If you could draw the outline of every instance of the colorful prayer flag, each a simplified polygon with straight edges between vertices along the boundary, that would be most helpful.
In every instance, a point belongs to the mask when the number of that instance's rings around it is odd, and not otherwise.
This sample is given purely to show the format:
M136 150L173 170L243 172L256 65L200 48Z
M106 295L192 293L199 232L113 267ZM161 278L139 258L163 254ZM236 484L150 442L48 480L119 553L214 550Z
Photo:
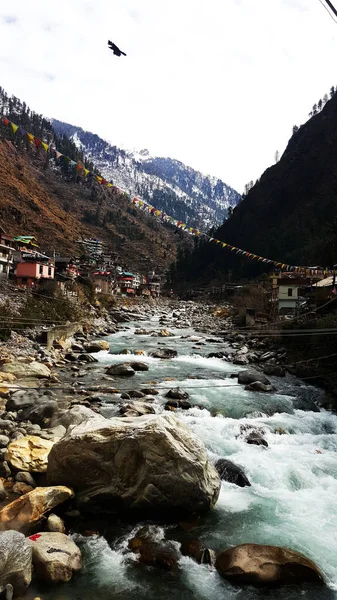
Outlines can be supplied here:
M19 128L20 127L12 122L10 122L11 127L14 134L16 134L16 133Z

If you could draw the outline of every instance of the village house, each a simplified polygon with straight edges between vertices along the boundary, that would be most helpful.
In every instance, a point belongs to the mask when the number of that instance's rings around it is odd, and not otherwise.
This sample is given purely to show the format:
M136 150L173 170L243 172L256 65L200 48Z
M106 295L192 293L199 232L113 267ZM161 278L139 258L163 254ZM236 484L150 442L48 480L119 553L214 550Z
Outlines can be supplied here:
M4 229L0 225L0 277L4 277L8 278L9 274L13 267L13 257L14 249L12 243L12 238L5 233Z
M55 268L53 263L50 258L38 252L33 253L31 252L21 252L21 260L16 267L16 279L17 285L21 287L34 288L42 280L50 280L54 279Z
M120 292L121 294L134 295L135 293L135 275L130 272L125 271L127 272L122 272L118 274L116 278L117 284L117 292Z
M154 271L149 271L147 279L147 283L148 289L152 297L159 297L160 295L161 281L161 276L157 275Z
M271 298L274 315L279 317L296 316L306 307L308 293L306 293L320 277L307 276L294 273L279 273L272 275L272 298Z
M94 283L96 293L100 293L112 295L115 290L115 280L112 271L108 270L97 270L92 272L91 277Z

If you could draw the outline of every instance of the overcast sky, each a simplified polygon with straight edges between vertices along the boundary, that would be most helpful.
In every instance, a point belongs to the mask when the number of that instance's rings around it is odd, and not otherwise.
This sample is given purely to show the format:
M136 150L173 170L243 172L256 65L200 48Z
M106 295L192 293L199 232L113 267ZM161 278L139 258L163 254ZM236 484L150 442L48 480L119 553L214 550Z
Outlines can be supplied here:
M17 96L38 112L83 127L118 145L128 148L148 148L151 153L176 158L199 170L219 177L242 193L245 182L257 179L274 160L275 150L284 151L294 125L305 121L313 104L336 83L337 26L318 0L19 0L0 4L0 84L9 93ZM109 38L128 54L118 59L106 47Z

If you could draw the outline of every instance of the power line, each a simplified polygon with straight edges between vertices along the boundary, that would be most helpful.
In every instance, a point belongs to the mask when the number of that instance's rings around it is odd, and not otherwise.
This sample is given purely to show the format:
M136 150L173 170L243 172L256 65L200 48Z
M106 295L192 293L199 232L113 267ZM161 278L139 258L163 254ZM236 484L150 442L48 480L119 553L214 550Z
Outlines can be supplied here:
M323 0L319 0L322 5L324 8L328 13L332 20L337 24L337 22L336 20L330 12L323 2ZM337 16L337 12L329 0L325 0L333 11L336 16Z

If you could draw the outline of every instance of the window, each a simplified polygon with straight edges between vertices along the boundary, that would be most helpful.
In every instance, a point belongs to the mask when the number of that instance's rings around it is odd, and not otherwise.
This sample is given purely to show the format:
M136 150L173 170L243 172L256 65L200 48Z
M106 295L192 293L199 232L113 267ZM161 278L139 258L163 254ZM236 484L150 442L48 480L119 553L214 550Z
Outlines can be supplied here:
M43 275L43 265L40 265L39 267L39 271L40 275Z
M294 296L293 295L293 290L292 288L288 288L288 297Z
M48 275L50 278L52 274L52 270L51 267L48 267Z

